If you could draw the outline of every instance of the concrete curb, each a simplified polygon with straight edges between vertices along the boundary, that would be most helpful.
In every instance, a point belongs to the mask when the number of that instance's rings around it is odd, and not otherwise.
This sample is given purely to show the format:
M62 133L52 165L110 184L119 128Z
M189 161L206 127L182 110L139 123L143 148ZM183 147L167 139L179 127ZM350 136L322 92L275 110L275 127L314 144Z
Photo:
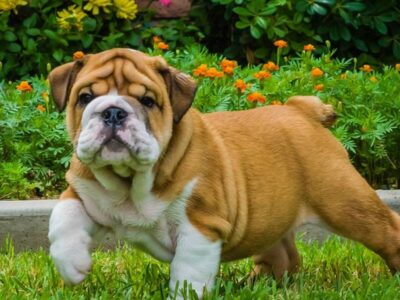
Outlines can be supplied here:
M0 200L0 248L2 248L5 238L9 236L12 240L16 252L27 250L35 250L41 248L48 249L49 245L47 237L49 216L53 208L58 200L16 200L14 201ZM303 233L303 238L307 241L315 240L322 241L332 233L314 225L304 225L297 231ZM400 213L400 190L377 190L379 197L394 210ZM107 245L114 243L108 238L106 242Z

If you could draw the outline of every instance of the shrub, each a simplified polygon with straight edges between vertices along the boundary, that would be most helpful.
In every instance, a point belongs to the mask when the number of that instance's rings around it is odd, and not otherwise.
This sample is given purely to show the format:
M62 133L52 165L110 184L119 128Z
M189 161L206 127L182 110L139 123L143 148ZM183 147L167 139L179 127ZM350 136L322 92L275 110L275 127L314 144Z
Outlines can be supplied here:
M173 47L180 46L191 41L200 34L195 26L189 23L187 19L153 22L154 12L146 10L138 12L134 0L107 0L103 1L83 0L32 0L28 1L20 0L11 0L0 4L0 44L5 45L0 50L0 59L3 63L3 69L0 68L0 78L17 79L29 75L42 74L46 75L53 66L70 61L75 51L97 52L115 47L129 47L143 50L147 46L152 46L151 36L160 35Z
M53 104L49 100L47 83L42 79L32 79L31 84L27 83L18 85L18 91L15 84L0 83L0 155L1 159L0 168L0 199L15 198L21 199L53 196L65 187L64 174L69 162L72 149L68 140L64 124L64 116L55 111Z
M290 48L286 49L287 54L289 50L300 51L305 43L320 44L327 40L331 40L335 48L339 49L340 55L349 57L358 56L361 64L368 62L377 64L381 62L392 63L400 59L400 11L399 2L395 0L381 1L351 0L317 0L313 1L303 0L274 0L270 1L258 0L197 0L191 13L197 24L206 34L206 44L212 51L219 52L225 51L224 54L231 57L245 57L250 63L254 63L256 59L265 59L273 54L272 42L279 39L291 40Z

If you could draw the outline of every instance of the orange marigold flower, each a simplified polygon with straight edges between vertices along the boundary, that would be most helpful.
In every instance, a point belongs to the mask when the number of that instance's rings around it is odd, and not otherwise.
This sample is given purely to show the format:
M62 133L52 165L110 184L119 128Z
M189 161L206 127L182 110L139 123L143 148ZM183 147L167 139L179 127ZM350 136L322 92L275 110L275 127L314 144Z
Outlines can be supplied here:
M240 79L236 80L235 85L235 86L241 93L245 93L244 92L246 88L246 83L243 81L245 80Z
M370 79L371 82L377 82L378 80L375 76L371 76Z
M286 41L282 40L278 40L274 42L274 45L279 48L286 48L288 45Z
M311 52L315 50L315 47L311 44L307 44L309 45L305 45L304 48L305 51Z
M365 72L368 73L372 72L372 70L373 70L371 66L367 64L364 64L360 69L360 70Z
M73 53L73 59L76 60L83 58L85 56L84 52L80 51L77 51Z
M271 78L271 74L269 72L265 71L261 70L263 71L260 71L254 74L254 77L260 80L267 79Z
M158 44L157 42L157 48L161 49L162 50L167 50L169 49L169 45L163 42L159 42Z
M279 70L279 66L277 66L274 62L270 61L267 62L267 63L263 65L263 69L265 69L269 71L275 71Z
M161 38L157 36L153 36L152 39L154 43L158 43L162 42L162 39Z
M26 92L30 92L32 91L32 87L27 81L23 81L21 82L20 83L20 84L16 86L16 89L20 91Z
M399 63L395 65L395 69L398 71L400 71L400 63Z
M205 64L201 64L200 66L193 70L193 74L196 76L205 76L206 73L208 69L208 66Z
M206 77L213 78L219 78L223 77L224 73L222 72L217 70L216 68L212 67L213 68L208 69L205 74L204 76Z
M319 91L323 91L324 89L324 85L322 84L318 84L314 86L314 90Z
M46 109L43 105L39 105L35 108L38 110L42 112L45 112L46 110Z
M223 68L229 67L234 68L237 66L237 62L233 60L229 60L225 58L221 61L220 66Z
M254 102L257 101L261 103L265 103L266 99L267 98L260 93L258 92L254 92L252 93L247 96L247 100L250 102Z
M231 75L233 75L234 71L234 68L232 67L228 67L230 66L223 68L223 72L226 74Z
M273 100L272 102L271 100L271 105L283 105L283 103L281 101L277 100Z
M325 73L319 68L313 68L311 72L312 77L320 77Z

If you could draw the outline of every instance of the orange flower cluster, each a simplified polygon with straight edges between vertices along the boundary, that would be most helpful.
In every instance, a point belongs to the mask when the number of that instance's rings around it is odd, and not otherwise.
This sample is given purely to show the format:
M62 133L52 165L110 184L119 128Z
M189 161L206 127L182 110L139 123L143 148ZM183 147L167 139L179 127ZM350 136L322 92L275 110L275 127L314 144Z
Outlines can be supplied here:
M42 112L45 112L46 110L46 109L43 105L39 105L35 108L38 110Z
M312 77L320 77L325 73L319 68L313 68L311 72Z
M366 64L364 64L360 69L360 70L365 72L368 73L372 72L373 70L373 69L370 65Z
M153 36L152 38L154 43L156 43L156 44L163 41L160 37L156 36Z
M212 67L213 68L208 69L205 74L204 76L206 77L213 78L219 78L223 77L224 73L222 72L217 70L216 68Z
M23 92L30 92L32 91L32 87L27 81L24 81L20 82L20 84L16 86L16 89Z
M237 66L237 62L232 60L229 60L224 58L221 62L220 65L222 69L222 70L225 74L232 75L234 72L234 70Z
M398 71L400 71L400 63L399 63L395 65L395 69Z
M250 93L247 97L247 100L250 102L257 102L257 101L261 103L265 103L266 99L267 98L260 93L258 92L254 92Z
M304 46L304 50L308 52L311 52L315 50L315 47L311 44L306 45Z
M156 44L157 48L163 50L167 50L169 49L169 45L164 42L160 42Z
M286 48L288 45L286 41L282 40L278 40L274 42L274 46L278 47L279 48Z
M323 91L324 89L324 85L322 84L318 84L314 86L314 90L319 91Z
M201 64L201 65L192 71L194 76L205 76L206 73L208 69L208 66L205 64Z
M271 74L269 72L261 70L261 71L258 72L253 75L256 78L260 80L267 79L271 78Z
M84 57L85 56L84 52L80 51L77 51L73 53L73 60L78 60Z
M273 100L273 102L272 100L270 104L273 105L283 105L283 103L281 101L277 100Z
M263 69L264 69L268 71L275 71L279 70L279 66L277 66L274 62L268 61L267 63L263 65Z
M247 86L243 79L239 79L237 80L236 81L234 87L240 91L238 92L244 93L246 89Z

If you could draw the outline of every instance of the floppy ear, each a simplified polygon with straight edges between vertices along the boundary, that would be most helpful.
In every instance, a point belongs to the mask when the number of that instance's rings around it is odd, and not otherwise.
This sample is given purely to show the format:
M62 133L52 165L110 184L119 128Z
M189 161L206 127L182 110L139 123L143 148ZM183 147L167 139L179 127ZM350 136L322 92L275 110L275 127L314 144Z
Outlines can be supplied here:
M77 75L83 66L83 60L79 60L74 62L73 62L62 65L52 70L48 77L50 85L50 90L53 98L57 107L60 112L64 110L67 102L69 98L71 89Z
M173 112L173 118L175 123L179 123L179 122L187 111L191 106L194 99L197 87L194 79L190 76L176 69L171 67L166 66L160 70L160 72L164 78L170 99Z

